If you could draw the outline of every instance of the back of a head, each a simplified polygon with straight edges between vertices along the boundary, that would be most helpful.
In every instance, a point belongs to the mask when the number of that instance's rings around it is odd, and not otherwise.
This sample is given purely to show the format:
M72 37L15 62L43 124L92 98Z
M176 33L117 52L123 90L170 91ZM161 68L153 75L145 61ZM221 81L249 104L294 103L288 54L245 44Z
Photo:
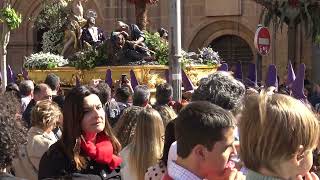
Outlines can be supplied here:
M31 112L31 122L32 126L35 126L40 128L46 131L47 129L55 126L59 121L62 116L62 113L59 107L56 103L49 100L42 100L44 101L39 101L33 108Z
M137 179L144 179L145 171L151 166L157 163L162 153L163 145L164 128L160 114L155 110L151 108L147 108L149 109L144 109L139 113L136 126L135 133L130 149L129 159L130 167L132 167L133 172L135 172ZM137 154L143 154L143 156L137 156Z
M245 94L245 86L241 82L237 80L233 77L227 72L219 71L210 75L206 78L201 79L199 86L194 92L192 96L192 101L208 101L221 107L224 109L232 111L235 116L242 108L242 100Z
M103 82L104 83L100 83L96 86L90 86L88 87L92 93L96 94L99 98L101 102L103 105L111 100L111 90L109 86L107 85L109 84L107 84Z
M115 96L117 102L127 103L128 102L131 95L130 91L128 87L120 87L122 88L118 88L116 91Z
M6 91L14 91L19 92L20 91L18 85L15 83L9 83L6 87Z
M166 126L169 122L177 117L177 115L173 109L170 106L166 105L157 106L159 105L155 106L154 109L158 111L161 116L164 126L165 128Z
M44 82L46 84L50 87L53 91L58 90L58 89L60 85L60 79L56 74L52 73L48 74Z
M152 145L161 145L162 143L162 138L161 138L164 134L164 128L161 116L160 115L157 110L150 108L146 108L148 109L143 109L139 114L137 118L137 123L135 131L135 135L132 143L138 145L143 146L151 143L155 143ZM162 148L158 147L161 153Z
M127 108L123 111L123 112L115 126L114 131L120 142L123 147L124 147L130 143L134 135L138 117L139 113L143 110L143 107L136 106L132 106Z
M96 87L98 87L96 88L100 90L100 91L99 95L98 95L102 103L102 104L106 104L105 103L110 101L111 99L111 89L108 84L104 82L100 82Z
M48 85L44 83L39 83L41 84L36 85L34 89L33 95L34 100L38 101L41 100L48 99L52 99L52 91L51 89Z
M32 81L30 80L24 80L22 81L21 81L19 85L20 93L23 96L28 96L32 94L30 93L32 93L34 89L34 85Z
M13 96L9 94L4 94L6 95L0 95L0 133L1 131L0 138L0 169L4 169L11 165L13 159L16 155L17 150L19 145L25 143L26 139L25 137L26 133L25 131L19 122L16 118L16 113L17 108L16 106L17 102Z
M34 88L34 95L38 95L42 93L42 91L44 91L49 88L50 88L47 84L41 83L39 84L37 84Z
M139 85L134 89L133 100L133 105L138 106L144 107L148 102L150 97L150 92L147 86L145 85Z
M173 94L173 90L171 85L167 83L163 83L165 84L161 84L156 87L156 103L159 105L163 105L167 104L171 101Z
M175 122L175 130L177 142L177 151L178 155L182 158L187 158L190 154L193 148L198 144L204 145L208 149L211 151L215 142L219 141L223 139L223 131L227 128L233 128L235 125L235 121L233 115L229 112L225 110L218 106L206 101L200 101L196 102L193 102L187 105L179 114Z
M6 94L10 94L15 96L16 98L20 100L21 98L20 91L18 85L15 83L9 83L6 87L5 95Z
M259 96L259 94L248 96L245 101L245 107L242 113L239 126L240 130L240 155L246 167L254 171L264 168L272 172L276 171L280 164L292 158L294 154L296 154L301 146L303 146L304 151L314 148L317 144L319 137L319 123L316 117L308 107L300 101L286 95L278 94L269 95L263 92Z

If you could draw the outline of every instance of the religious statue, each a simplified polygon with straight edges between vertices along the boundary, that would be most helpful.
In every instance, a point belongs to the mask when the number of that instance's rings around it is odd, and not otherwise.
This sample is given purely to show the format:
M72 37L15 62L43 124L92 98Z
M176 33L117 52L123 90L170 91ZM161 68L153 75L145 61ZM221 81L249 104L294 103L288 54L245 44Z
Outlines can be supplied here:
M73 18L79 23L80 27L81 27L86 24L86 19L84 17L84 11L83 4L81 3L85 2L84 3L88 0L73 0L71 6L72 6L71 9Z
M95 48L100 45L105 41L105 38L103 30L95 25L95 17L89 17L86 24L82 30L81 41L83 47L87 47L90 46L94 48Z
M78 39L80 31L79 30L81 29L77 21L73 20L69 20L67 24L65 25L63 45L63 48L60 54L66 58L67 58L73 55L79 48L79 46Z
M131 47L131 48L145 56L150 56L150 52L148 48L145 44L144 42L145 38L144 39L144 34L139 28L136 24L134 24L128 25L121 21L117 21L116 26L116 31L119 32L124 35L125 38L127 42Z
M166 41L168 41L168 31L166 29L162 28L159 28L161 29L157 29L159 30L157 31L162 39Z
M78 51L80 46L80 43L79 43L82 32L82 31L81 27L85 25L86 21L87 20L83 17L84 15L84 11L83 4L88 0L74 0L69 4L70 6L70 11L72 13L68 15L68 19L66 24L63 26L64 32L63 48L60 54L66 58L68 58ZM63 2L62 0L59 2Z
M126 40L126 36L123 33L119 32L112 32L111 35L110 39L106 41L108 65L124 65L130 63L128 62L133 62L143 60L148 60L147 57L151 57L152 56L147 56L133 48L132 43L132 42ZM148 52L150 51L149 49Z

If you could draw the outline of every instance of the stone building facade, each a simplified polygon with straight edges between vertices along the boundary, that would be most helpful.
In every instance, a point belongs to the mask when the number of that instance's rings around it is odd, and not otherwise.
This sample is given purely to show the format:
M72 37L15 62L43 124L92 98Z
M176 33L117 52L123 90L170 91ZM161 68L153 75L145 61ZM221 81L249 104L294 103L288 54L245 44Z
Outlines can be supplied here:
M239 61L244 65L249 62L255 63L257 56L253 41L256 29L261 20L260 15L263 7L252 0L181 0L182 15L182 46L184 50L193 51L205 46L212 46L227 62L232 63ZM24 19L22 26L18 29L12 32L10 43L8 47L8 63L12 65L15 70L19 70L23 63L23 57L31 54L39 43L36 30L33 19L38 15L41 10L41 0L11 0L14 7L23 15ZM92 9L96 11L98 15L96 24L104 29L108 34L112 31L117 20L121 20L130 23L135 23L135 10L134 5L130 4L125 0L89 0L85 5L85 9ZM272 36L272 48L270 54L262 58L263 70L263 76L267 66L272 63L277 65L279 78L284 77L286 73L288 45L287 44L287 27L283 26L282 33L279 29L276 33L271 25L269 28ZM311 40L306 38L300 26L298 27L297 38L297 53L296 55L298 63L302 62L307 65L307 76L311 78L311 73L319 63L314 62L319 56L319 48L313 46ZM158 4L149 6L149 30L154 31L161 27L168 29L169 23L169 0L160 0ZM318 76L313 74L313 78Z

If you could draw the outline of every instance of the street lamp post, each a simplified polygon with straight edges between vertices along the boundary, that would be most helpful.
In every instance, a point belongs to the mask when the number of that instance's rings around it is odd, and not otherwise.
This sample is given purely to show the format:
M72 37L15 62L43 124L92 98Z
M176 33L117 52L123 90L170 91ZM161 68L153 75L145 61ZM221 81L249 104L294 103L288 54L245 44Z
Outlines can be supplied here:
M170 79L172 84L173 90L173 100L177 101L181 101L182 96L181 83L182 85L181 70L181 0L170 0L170 4L169 15L170 19L169 38L169 63Z

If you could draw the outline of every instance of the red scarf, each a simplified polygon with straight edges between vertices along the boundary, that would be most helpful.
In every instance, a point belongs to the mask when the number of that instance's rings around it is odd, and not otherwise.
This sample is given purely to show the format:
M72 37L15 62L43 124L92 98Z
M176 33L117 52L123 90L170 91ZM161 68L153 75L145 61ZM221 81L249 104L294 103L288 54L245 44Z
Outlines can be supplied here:
M84 139L81 140L81 148L85 153L88 156L92 159L99 163L106 164L108 165L111 170L113 170L119 166L121 164L122 160L121 158L113 154L113 147L109 137L103 132L101 132L97 134L95 133L87 133L84 135Z

